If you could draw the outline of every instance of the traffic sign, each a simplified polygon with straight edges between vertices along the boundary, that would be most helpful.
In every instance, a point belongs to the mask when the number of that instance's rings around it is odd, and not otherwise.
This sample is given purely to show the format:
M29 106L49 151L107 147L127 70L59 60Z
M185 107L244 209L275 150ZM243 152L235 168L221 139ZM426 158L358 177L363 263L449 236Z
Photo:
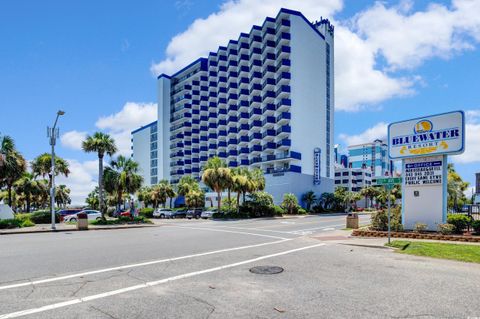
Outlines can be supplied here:
M377 184L380 185L391 185L400 184L402 183L402 179L401 177L398 177L394 178L378 178L377 180Z

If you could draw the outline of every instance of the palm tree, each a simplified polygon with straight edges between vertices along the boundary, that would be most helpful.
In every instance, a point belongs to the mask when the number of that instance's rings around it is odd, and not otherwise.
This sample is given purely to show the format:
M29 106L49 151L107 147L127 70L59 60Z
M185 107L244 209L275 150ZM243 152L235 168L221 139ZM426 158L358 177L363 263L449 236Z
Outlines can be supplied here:
M313 191L309 191L302 195L302 200L306 205L307 212L308 211L310 211L311 205L318 200L314 192Z
M154 203L154 208L156 209L157 208L159 203L161 203L164 208L168 197L169 198L172 198L176 196L175 192L174 192L173 188L167 180L162 180L156 185L152 186L150 196L151 201Z
M266 183L263 171L259 168L254 168L250 173L250 177L253 183L253 188L252 192L260 191L264 191L265 189Z
M36 180L33 174L29 173L24 173L20 179L15 182L15 191L25 196L26 207L26 211L30 213L30 208L33 196L38 195L42 190L42 186L40 181Z
M206 164L202 176L202 181L210 188L217 193L217 200L218 210L220 213L221 205L221 194L226 188L229 184L231 180L231 173L230 169L226 167L226 163L216 156L209 159Z
M194 191L199 191L200 189L198 182L192 176L188 175L185 175L181 177L177 186L177 191L178 195L184 196L193 190Z
M43 153L34 159L32 163L32 171L35 177L42 176L44 179L47 175L49 178L49 182L48 187L50 188L52 184L51 167L51 158L52 160L51 154L47 153ZM55 176L62 175L66 176L67 178L70 173L68 162L62 158L55 156Z
M239 168L237 169L232 169L232 184L231 189L235 192L237 193L237 197L236 201L237 207L237 212L239 209L240 195L245 193L251 189L252 182L249 178L249 173L248 169L244 168Z
M116 194L117 209L119 209L123 201L123 196L126 194L132 194L136 192L141 188L143 181L143 177L138 174L139 168L139 164L132 159L119 155L116 160L112 160L109 167L106 168L103 175L105 182L105 190L111 194Z
M196 208L203 207L205 202L205 195L203 191L197 190L191 190L186 194L185 198L185 202L188 208Z
M91 192L88 195L85 201L90 208L95 210L98 209L99 205L98 187L94 187L96 188Z
M117 148L114 139L107 134L100 132L96 132L92 136L88 136L82 144L82 149L88 153L93 152L97 153L99 162L98 183L99 203L100 209L103 217L105 214L103 188L104 187L103 182L104 173L103 170L103 160L106 153L111 157L115 153L117 152Z
M318 203L322 208L326 210L334 208L336 206L336 202L334 193L329 193L325 192L323 193L322 193L318 201Z
M71 204L70 192L71 192L69 188L65 185L60 185L56 187L55 194L55 203L56 201L58 207L62 207L65 208L67 204Z
M294 194L290 193L286 193L288 194L284 194L283 200L281 205L286 211L287 209L287 213L290 214L294 213L298 206L298 202L297 198Z
M371 207L372 201L373 203L373 199L379 192L379 191L377 187L369 186L367 187L365 187L360 190L360 194L365 197L365 208ZM369 204L368 199L370 199L370 203Z
M0 142L0 154L2 154L0 157L0 186L5 185L7 189L8 195L8 205L12 207L12 189L15 182L22 177L27 167L26 162L22 155L16 150L14 141L11 137L7 136L3 136Z

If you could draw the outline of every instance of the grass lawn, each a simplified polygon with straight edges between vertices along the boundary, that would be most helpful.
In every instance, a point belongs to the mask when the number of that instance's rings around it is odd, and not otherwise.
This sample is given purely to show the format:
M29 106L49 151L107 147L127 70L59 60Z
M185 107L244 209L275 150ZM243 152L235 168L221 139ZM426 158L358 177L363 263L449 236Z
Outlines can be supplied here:
M456 244L413 241L391 241L390 247L398 248L399 253L437 258L454 260L467 262L480 263L480 245L474 245Z

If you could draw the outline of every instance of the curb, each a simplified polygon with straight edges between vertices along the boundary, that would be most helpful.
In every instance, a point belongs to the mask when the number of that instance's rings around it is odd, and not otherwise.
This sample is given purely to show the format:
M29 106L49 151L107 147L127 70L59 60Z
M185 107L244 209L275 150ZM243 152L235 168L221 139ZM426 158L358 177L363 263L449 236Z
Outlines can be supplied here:
M106 230L129 229L140 228L157 227L161 227L162 225L155 224L153 225L139 225L131 226L133 225L127 226L127 225L115 227L100 227L90 228L87 230L80 230L76 228L70 229L58 229L54 230L48 229L42 230L20 231L16 231L0 232L0 236L5 235L22 234L45 233L69 232L75 231L87 231L94 230L92 231L102 230Z

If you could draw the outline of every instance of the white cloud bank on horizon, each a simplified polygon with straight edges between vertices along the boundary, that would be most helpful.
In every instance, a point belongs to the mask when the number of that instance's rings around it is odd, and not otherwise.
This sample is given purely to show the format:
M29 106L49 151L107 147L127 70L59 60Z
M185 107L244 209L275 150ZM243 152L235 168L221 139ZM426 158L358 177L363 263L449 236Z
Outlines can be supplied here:
M335 21L334 15L343 9L343 2L339 0L320 1L312 0L297 1L291 0L265 0L260 3L255 0L230 0L221 5L219 10L205 18L196 19L185 31L176 35L170 42L166 50L166 58L150 67L155 75L162 73L172 74L201 56L207 56L210 51L216 51L218 46L226 44L229 40L238 38L241 31L248 32L253 24L260 24L266 16L275 16L282 6L303 12L309 20L318 20L320 16L327 17L335 24L336 109L346 111L358 111L392 98L413 94L415 85L420 79L416 76L408 78L393 75L395 70L412 69L422 64L425 60L435 57L448 58L457 53L472 49L474 44L480 42L480 1L472 0L454 0L450 7L431 2L424 11L411 12L412 1L401 1L399 5L387 7L383 2L377 2L372 6L358 13L350 21ZM386 69L378 69L379 58L385 58Z
M143 103L127 102L119 112L106 116L100 117L95 124L98 129L108 134L115 139L118 150L117 155L121 155L130 156L131 152L130 146L131 131L150 123L157 118L157 103ZM71 175L68 177L57 177L57 184L64 184L71 189L72 205L84 205L86 196L98 185L98 161L95 153L91 157L96 159L82 162L72 159L67 160L70 166ZM64 133L60 138L62 146L74 150L82 150L82 143L89 132L80 132L75 130Z

